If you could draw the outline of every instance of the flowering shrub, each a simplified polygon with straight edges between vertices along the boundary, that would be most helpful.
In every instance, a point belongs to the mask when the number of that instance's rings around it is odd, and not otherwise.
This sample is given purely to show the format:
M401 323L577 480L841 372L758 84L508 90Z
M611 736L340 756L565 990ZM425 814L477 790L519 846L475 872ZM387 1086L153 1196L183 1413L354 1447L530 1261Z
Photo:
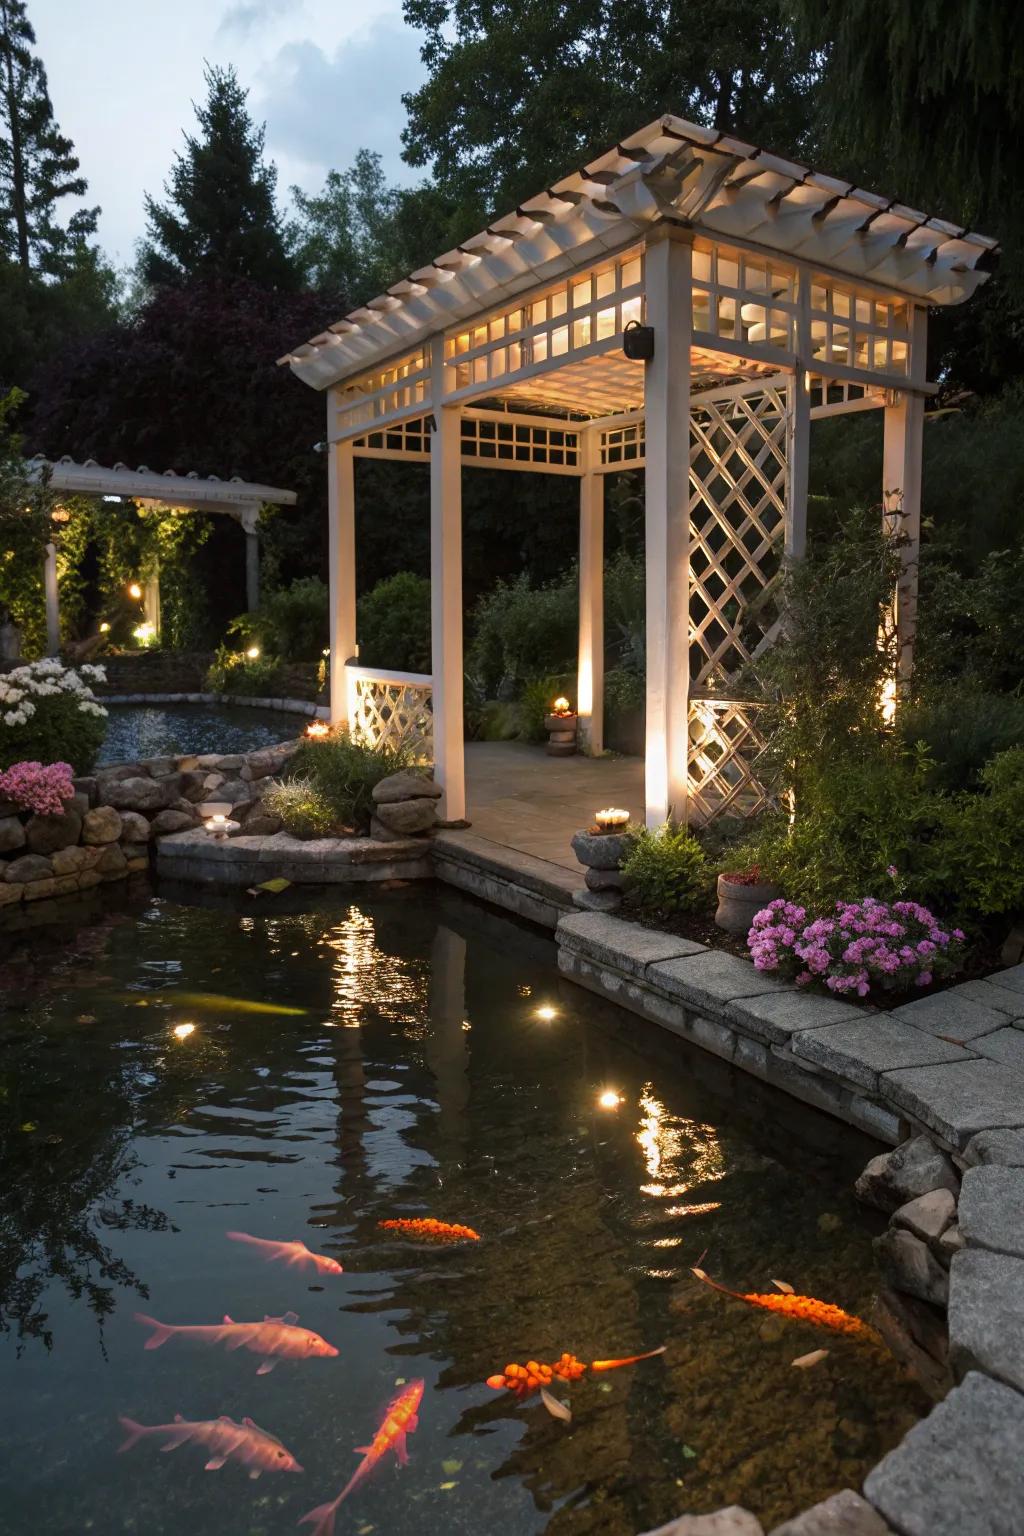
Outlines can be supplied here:
M946 930L926 907L907 899L887 903L869 897L857 902L836 902L835 915L810 918L804 907L780 898L755 915L748 937L748 946L756 968L793 976L799 986L819 981L834 993L865 996L873 984L892 991L928 986L937 978L955 973L962 966L965 936L961 929Z
M36 761L17 762L0 775L0 799L12 802L20 808L41 815L63 815L65 802L74 796L71 766L64 762L56 762L46 766Z
M0 676L0 771L22 761L67 762L77 774L89 772L105 733L106 710L94 697L90 683L106 681L104 668L86 664L77 669L64 667L60 661L49 658L22 665Z

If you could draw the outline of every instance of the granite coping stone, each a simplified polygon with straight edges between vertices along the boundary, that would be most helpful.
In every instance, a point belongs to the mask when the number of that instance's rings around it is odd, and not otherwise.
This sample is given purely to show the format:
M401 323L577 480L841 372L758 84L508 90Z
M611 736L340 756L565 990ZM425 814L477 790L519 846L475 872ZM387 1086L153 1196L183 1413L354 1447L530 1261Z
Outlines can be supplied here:
M880 1080L880 1090L889 1102L907 1111L955 1149L963 1149L974 1133L983 1129L1024 1126L1024 1076L998 1063L980 1058L934 1065L905 1068L884 1073Z
M433 846L435 859L467 864L503 881L510 881L567 908L571 907L571 895L580 885L580 874L530 854L499 845L470 832L462 831L444 831L434 835Z
M852 1490L845 1489L773 1529L769 1536L890 1536L891 1528L871 1505Z
M965 998L1007 1015L1013 1019L1024 1019L1024 991L999 984L1000 973L995 973L986 979L975 979L958 985L954 990L959 998Z
M784 983L757 971L752 964L726 952L709 950L702 953L648 965L646 979L661 992L695 1008L721 1006L734 999L787 990Z
M976 1369L1020 1391L1024 1390L1024 1261L1016 1257L969 1246L951 1257L948 1315L950 1361L956 1375ZM1024 1516L1024 1489L1018 1511ZM1024 1464L1024 1444L1018 1454Z
M878 1091L880 1074L899 1068L931 1065L964 1060L965 1049L913 1028L891 1015L880 1015L798 1032L791 1041L794 1053L872 1092Z
M1024 1499L1024 1398L1004 1385L972 1372L869 1473L864 1484L865 1497L902 1536L1019 1536Z
M977 1039L972 1044L973 1050L985 1057L1016 1069L1024 1073L1024 1029L1009 1025Z
M208 864L271 863L287 859L292 865L349 864L426 857L430 852L430 843L424 839L412 838L383 843L367 838L301 840L284 833L248 837L243 834L221 840L212 839L200 828L165 836L160 841L160 858L197 860Z
M580 913L570 914L560 920L555 938L564 947L617 971L642 978L650 964L705 952L706 946L601 913Z
M1008 1129L996 1129L981 1131L971 1138L963 1154L963 1162L968 1166L997 1164L1005 1166L1024 1167L1024 1132Z
M725 1006L725 1016L750 1033L772 1044L786 1044L796 1034L808 1029L818 1029L830 1024L859 1022L872 1015L866 1010L836 999L804 991L793 986L787 989L783 986L781 990L748 997L734 998Z
M1024 1169L993 1165L971 1167L965 1172L961 1186L958 1216L960 1230L969 1247L978 1247L1024 1258Z
M972 995L963 996L960 987L953 987L943 992L917 999L894 1010L892 1016L923 1031L959 1042L967 1042L1006 1026L1006 1014L978 1001Z
M994 973L988 979L994 984L1024 993L1024 963Z

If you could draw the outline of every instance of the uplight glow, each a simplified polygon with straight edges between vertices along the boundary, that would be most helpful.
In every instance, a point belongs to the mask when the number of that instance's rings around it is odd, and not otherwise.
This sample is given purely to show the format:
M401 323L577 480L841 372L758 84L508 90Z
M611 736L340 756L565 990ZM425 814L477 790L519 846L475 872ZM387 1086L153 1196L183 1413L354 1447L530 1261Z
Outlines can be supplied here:
M245 653L247 658L251 660L258 659L261 653L260 648L255 645L248 647Z
M535 1017L543 1022L552 1022L558 1015L557 1009L551 1005L544 1004L535 1009Z
M623 1101L621 1096L615 1089L606 1089L601 1092L598 1097L598 1106L609 1111L618 1108Z
M193 1034L196 1027L194 1023L190 1022L182 1022L173 1027L173 1035L179 1040L184 1040Z

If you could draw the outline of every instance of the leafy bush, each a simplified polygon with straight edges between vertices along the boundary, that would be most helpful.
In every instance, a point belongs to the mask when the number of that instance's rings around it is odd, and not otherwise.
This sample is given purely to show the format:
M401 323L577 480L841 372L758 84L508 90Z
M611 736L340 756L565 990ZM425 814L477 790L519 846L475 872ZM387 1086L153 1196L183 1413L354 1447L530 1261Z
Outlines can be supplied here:
M703 846L686 827L667 823L656 831L643 829L636 833L622 867L629 904L646 915L655 916L696 911L709 902L711 872Z
M211 692L253 697L275 696L279 693L282 683L282 670L279 658L262 654L255 658L250 658L242 651L235 651L221 645L216 652L205 679L205 688Z
M481 677L489 697L509 697L519 693L526 682L553 674L565 674L575 669L578 645L578 573L574 565L557 580L536 588L524 572L510 582L499 581L494 590L480 598L473 615L475 635L471 649L471 669Z
M783 972L803 986L819 980L835 994L852 993L864 998L873 986L896 991L929 986L934 980L957 973L963 966L965 934L959 929L947 931L928 909L913 901L898 900L890 904L869 897L857 902L838 902L830 914L811 918L804 907L780 898L755 915L747 943L757 970Z
M968 910L983 916L1024 912L1024 747L1017 747L997 755L980 774L982 794L961 797L959 821L953 830L954 852L960 864L958 891Z
M926 688L918 699L897 713L897 726L907 748L923 742L933 766L933 782L948 790L977 788L982 768L999 753L1024 743L1024 697L987 692L972 683L951 682Z
M244 646L256 642L267 652L293 662L319 660L329 640L329 593L327 585L316 577L303 577L264 596L257 612L239 615L228 625L228 633L237 636Z
M566 673L535 678L525 684L516 707L516 715L521 739L532 742L544 742L547 738L545 719L550 714L553 701L560 696L566 696L573 691Z
M605 741L612 750L642 755L644 750L645 680L643 675L623 665L606 672L604 697L605 711Z
M357 619L360 661L364 665L427 675L431 669L431 605L429 580L409 572L398 572L375 586L359 600Z
M323 791L308 778L299 777L272 784L262 798L262 807L270 814L280 818L286 831L296 837L305 839L326 836L335 830L338 819Z
M411 766L413 759L412 749L382 745L374 747L354 742L346 732L339 732L323 739L302 742L290 765L291 773L309 783L323 799L336 823L352 826L361 830L368 828L373 810L372 790L381 779Z
M104 668L84 665L77 670L65 667L56 659L45 659L24 665L0 676L0 771L14 764L33 760L44 764L69 763L76 774L89 772L105 735L107 711L94 697L89 683L105 681Z

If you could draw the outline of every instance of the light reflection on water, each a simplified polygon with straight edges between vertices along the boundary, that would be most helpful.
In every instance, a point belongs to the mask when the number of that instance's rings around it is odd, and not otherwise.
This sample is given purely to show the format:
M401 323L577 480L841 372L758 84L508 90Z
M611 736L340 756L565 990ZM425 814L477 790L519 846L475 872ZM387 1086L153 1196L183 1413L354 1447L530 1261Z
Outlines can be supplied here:
M874 1287L869 1235L846 1192L868 1146L741 1079L735 1103L729 1070L558 981L548 942L459 899L418 889L289 911L287 897L200 909L158 900L84 930L72 945L40 939L1 958L0 1116L8 1149L2 1199L0 1532L190 1535L198 1531L283 1532L345 1482L399 1380L428 1382L407 1469L384 1468L341 1509L338 1531L408 1536L427 1528L475 1534L497 1526L508 1536L632 1536L684 1512L746 1502L770 1525L843 1484L853 1486L924 1404L887 1357L728 1301L687 1278L704 1248L713 1274L740 1289L766 1290L770 1275L864 1315ZM209 1475L193 1446L160 1457L148 1441L119 1459L116 1415L165 1423L178 1411L188 1418L247 1415L282 1438L306 1472L249 1484L236 1466ZM254 1356L171 1343L147 1354L135 1310L172 1322L252 1320L289 1311L340 1349L340 1359L286 1363L259 1379ZM667 1342L665 1357L574 1385L570 1427L482 1385L509 1360L630 1355ZM297 1276L224 1239L228 1229L305 1244L343 1263L344 1276ZM473 1226L485 1240L468 1246L422 1247L379 1230L380 1220L424 1214ZM823 1344L831 1353L815 1370L793 1371L791 1360Z

